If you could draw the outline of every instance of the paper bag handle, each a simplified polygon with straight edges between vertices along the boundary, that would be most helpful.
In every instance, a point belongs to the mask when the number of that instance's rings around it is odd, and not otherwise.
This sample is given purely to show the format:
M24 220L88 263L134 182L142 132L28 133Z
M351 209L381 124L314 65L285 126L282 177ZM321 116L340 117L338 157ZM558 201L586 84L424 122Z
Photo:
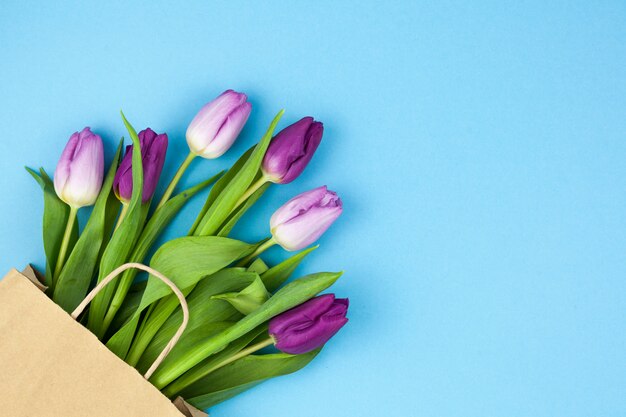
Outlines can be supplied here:
M179 340L185 330L189 320L189 309L185 297L175 284L161 273L145 265L138 263L126 263L113 270L103 280L99 282L71 314L72 318L76 319L103 288L122 272L128 269L133 268L139 269L149 273L168 285L177 297L181 306L183 314L183 319L181 324L177 331L172 338L152 364L144 376L145 380L149 379L173 348Z

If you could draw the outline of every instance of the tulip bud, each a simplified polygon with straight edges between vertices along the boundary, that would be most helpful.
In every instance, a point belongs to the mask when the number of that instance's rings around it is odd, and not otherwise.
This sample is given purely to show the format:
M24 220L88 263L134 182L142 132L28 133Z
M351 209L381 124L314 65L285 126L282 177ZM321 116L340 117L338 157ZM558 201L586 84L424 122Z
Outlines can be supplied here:
M325 185L296 196L278 209L272 216L270 220L270 228L273 236L273 240L286 250L291 251L300 250L316 241L342 213L342 202L335 192L328 190Z
M323 124L314 120L312 117L304 117L304 118L280 131L273 139L269 146L264 158L262 165L262 170L268 180L275 183L286 184L291 182L301 174L308 164L320 143L323 135Z
M191 152L204 158L211 159L217 158L223 154L230 148L245 125L251 111L251 106L245 94L236 92L232 90L228 90L203 107L194 118L187 129L186 138Z
M96 200L102 185L104 170L104 154L102 141L100 136L91 132L90 127L86 127L80 132L75 132L70 138L60 158L54 174L54 186L56 193L60 199L72 207L78 208L94 204Z
M274 340L275 347L283 352L291 354L304 354L322 346L348 322L346 316L349 304L349 299L336 299L334 294L326 294L312 299L271 319L269 323L269 334Z
M143 183L142 202L146 203L152 198L159 180L164 163L168 144L168 139L167 134L158 134L151 129L147 128L138 134L141 151L143 170ZM126 147L126 153L116 173L114 180L113 188L116 195L121 201L126 203L131 199L133 187L132 168L132 160L133 144Z

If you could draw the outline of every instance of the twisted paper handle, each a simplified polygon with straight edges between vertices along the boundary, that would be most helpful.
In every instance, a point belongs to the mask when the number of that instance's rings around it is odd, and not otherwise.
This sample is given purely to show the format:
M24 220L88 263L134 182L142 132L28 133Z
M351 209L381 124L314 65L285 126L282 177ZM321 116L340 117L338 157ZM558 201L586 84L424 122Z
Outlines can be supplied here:
M127 263L118 267L110 273L100 282L96 286L75 309L70 316L75 319L83 312L86 307L106 285L121 273L130 268L136 268L149 273L159 279L170 287L180 302L183 314L183 319L179 328L175 334L159 355L145 374L144 377L147 381L170 352L179 340L187 326L189 319L189 312L187 303L183 294L172 281L159 272L145 265L138 263Z

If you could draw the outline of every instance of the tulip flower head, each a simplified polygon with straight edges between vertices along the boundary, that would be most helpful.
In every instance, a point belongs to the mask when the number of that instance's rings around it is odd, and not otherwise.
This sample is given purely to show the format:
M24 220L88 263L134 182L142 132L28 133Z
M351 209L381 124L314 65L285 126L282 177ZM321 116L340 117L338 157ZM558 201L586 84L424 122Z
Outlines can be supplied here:
M201 108L188 127L186 137L191 152L204 158L211 159L217 158L225 153L232 145L243 128L249 116L252 107L245 94L236 92L232 90L227 90L215 99Z
M322 346L348 322L346 316L350 300L335 298L335 294L326 294L312 299L271 319L269 323L269 334L274 340L275 347L283 352L291 354L304 354Z
M343 209L342 202L335 192L328 190L325 185L298 195L279 208L272 216L270 220L270 228L274 241L286 250L291 251L299 250L315 242L341 214Z
M138 134L141 151L143 170L143 183L142 202L146 203L152 198L159 180L164 163L168 144L168 138L166 133L158 134L151 129L147 128ZM132 168L132 160L133 144L126 147L126 153L116 173L114 180L113 188L116 195L120 201L127 203L131 199L133 187Z
M301 174L313 156L321 141L323 133L323 124L314 120L312 117L304 117L299 121L287 127L278 133L272 140L264 157L262 165L262 170L266 178L270 181L275 183L286 184L291 182Z
M59 198L73 208L78 208L94 204L101 189L104 171L104 154L102 140L100 136L92 132L89 127L85 127L81 132L75 132L70 138L58 162L54 175L54 188Z

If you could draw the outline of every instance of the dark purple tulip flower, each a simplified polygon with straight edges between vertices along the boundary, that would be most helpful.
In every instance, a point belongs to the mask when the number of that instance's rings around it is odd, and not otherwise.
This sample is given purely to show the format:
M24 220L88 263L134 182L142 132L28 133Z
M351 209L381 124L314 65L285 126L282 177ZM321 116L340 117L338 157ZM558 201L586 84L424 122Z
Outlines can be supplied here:
M349 302L347 298L343 299L335 298L335 294L326 294L312 299L271 319L269 323L269 334L274 340L276 348L283 352L291 354L303 354L322 346L344 326L349 321L346 317Z
M143 169L143 187L142 202L146 203L152 198L159 180L164 163L168 144L168 139L167 134L158 134L151 129L147 128L138 134L141 149ZM115 194L121 201L126 203L131 199L133 186L132 173L132 156L133 146L129 145L126 149L126 153L116 173L113 186Z
M320 143L323 135L323 124L314 120L312 117L304 117L304 118L280 131L272 140L265 155L262 165L263 172L268 180L275 183L285 184L291 182L301 174L308 164Z

